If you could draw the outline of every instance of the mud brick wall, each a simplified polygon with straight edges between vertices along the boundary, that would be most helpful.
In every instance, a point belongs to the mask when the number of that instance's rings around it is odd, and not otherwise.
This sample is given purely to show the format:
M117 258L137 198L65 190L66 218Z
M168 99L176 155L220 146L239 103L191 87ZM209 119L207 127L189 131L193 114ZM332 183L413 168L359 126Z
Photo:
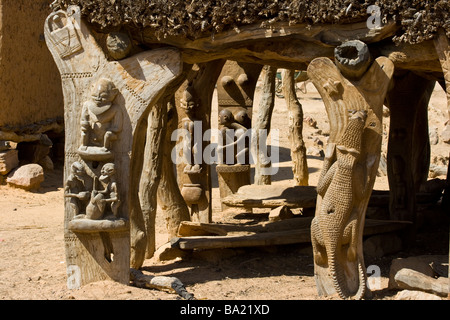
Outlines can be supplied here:
M43 35L44 22L51 10L49 6L51 0L0 0L0 131L13 131L19 134L25 130L29 133L44 124L63 117L63 99L61 87L60 75L45 43Z

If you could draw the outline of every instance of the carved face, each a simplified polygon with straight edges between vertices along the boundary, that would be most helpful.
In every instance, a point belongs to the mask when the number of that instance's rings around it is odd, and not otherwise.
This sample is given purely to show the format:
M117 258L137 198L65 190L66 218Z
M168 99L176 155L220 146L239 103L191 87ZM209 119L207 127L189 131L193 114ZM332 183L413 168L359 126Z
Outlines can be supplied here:
M103 181L107 179L115 174L115 165L112 163L108 163L104 165L101 170L101 176L98 178Z
M180 99L181 107L186 110L185 111L188 115L192 115L194 113L195 105L196 107L194 95L194 90L191 84L184 90L181 100Z
M233 123L233 116L231 112L229 110L225 109L219 113L219 123L222 125L226 125L231 123L232 121Z
M73 175L78 179L81 180L83 179L86 173L84 168L82 164L78 162L74 162L71 167Z
M117 90L114 85L110 80L104 79L100 79L94 86L91 91L91 96L93 100L98 104L96 105L102 105L110 103L114 100L117 94Z
M250 119L246 111L241 110L241 111L238 112L235 117L235 120L241 124L242 125L246 126L250 120Z
M186 111L186 113L193 113L195 106L195 102L192 100L187 100L187 101L182 99L180 102L181 102L181 107L185 109Z

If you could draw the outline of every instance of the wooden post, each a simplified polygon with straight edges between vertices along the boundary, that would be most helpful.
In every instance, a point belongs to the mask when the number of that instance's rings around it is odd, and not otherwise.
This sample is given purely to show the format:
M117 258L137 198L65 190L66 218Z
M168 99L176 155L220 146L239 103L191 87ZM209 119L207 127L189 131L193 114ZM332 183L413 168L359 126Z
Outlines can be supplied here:
M69 6L66 11L60 10L49 15L44 28L47 45L61 74L64 99L65 129L65 170L64 174L65 196L65 211L64 226L68 287L73 289L94 281L109 279L129 284L130 264L140 266L144 258L139 247L146 247L145 230L139 230L143 219L140 209L138 193L140 172L145 131L141 126L143 120L148 116L149 108L157 102L165 89L182 71L181 54L175 49L160 49L138 53L119 61L109 60L82 19L79 6Z
M237 121L239 121L244 126L249 129L251 125L253 102L255 89L262 66L257 64L243 63L232 61L227 61L223 67L217 83L218 109L219 114L223 109L227 109L231 111Z
M155 236L155 222L157 207L157 192L161 176L163 155L163 144L165 135L167 106L161 99L154 108L150 111L146 125L147 129L147 133L145 141L144 158L139 190L142 213L144 218L145 226L145 231L147 236L146 257L147 259L152 257L156 249Z
M221 200L237 192L239 188L246 185L250 185L250 165L228 165L217 165L216 170L218 175L219 191ZM224 203L221 203L221 208L223 211L232 208L237 212L240 212L241 210L237 208L228 206ZM245 208L241 211L250 212L253 210L250 208Z
M205 132L211 128L210 118L212 98L216 83L225 62L225 60L218 60L198 65L196 69L188 76L188 80L182 85L176 95L177 111L179 115L179 121L178 128L182 129L190 128L189 131L193 142L198 144L191 149L198 153L199 161L198 165L194 162L188 165L182 163L177 165L178 182L182 195L190 209L191 220L208 223L212 221L211 184L210 165L203 161L204 144L210 143L205 141L196 141L196 137L202 140ZM194 125L196 123L201 124L201 132L190 131L199 127Z
M242 130L246 131L251 128L254 93L257 81L263 65L227 61L224 66L217 82L218 108L219 129L221 130L223 141L219 141L226 145L225 131L232 128L235 140ZM245 153L245 162L238 165L234 162L232 164L221 161L216 167L221 200L222 199L236 192L241 186L250 184L250 170L249 159L250 153L248 149ZM229 152L233 152L233 161L235 161L235 153L237 148L233 147ZM227 205L221 203L222 210L229 209ZM222 155L226 158L227 149ZM244 147L249 148L250 141ZM243 129L238 132L239 128Z
M427 181L430 156L430 149L427 118L428 103L434 88L435 81L425 79L411 72L398 73L394 78L394 86L386 98L386 103L390 110L390 128L388 145L387 162L389 185L391 194L390 203L390 215L392 220L398 220L416 222L416 202L415 195L421 184ZM410 237L414 235L413 229Z
M449 120L444 131L441 135L445 143L450 143L450 40L446 35L445 30L439 28L437 37L434 41L436 50L438 54L444 77L447 98L447 102L449 115ZM450 189L449 184L450 178L450 163L449 168L447 175L447 186L444 192L442 203L444 210L450 210ZM449 282L449 294L448 298L450 299L450 279ZM449 262L450 260L450 250L449 252ZM450 263L449 265L449 275L450 273Z
M303 113L302 106L298 100L296 95L294 74L296 70L285 69L282 74L283 75L282 79L284 96L287 104L289 120L289 138L291 146L291 156L293 164L293 172L295 185L303 186L307 186L309 177L305 143L304 143L302 134L303 126Z
M260 151L260 138L261 130L266 130L267 136L269 135L272 114L275 100L275 80L277 69L277 67L265 65L263 69L263 73L264 77L263 82L263 87L258 112L252 126L252 142L251 144L253 159L255 163L255 169L254 184L261 185L271 185L271 175L264 174L263 170L271 167L270 160L266 158L266 154Z
M381 150L382 118L382 107L394 70L393 62L385 57L380 57L373 61L366 45L360 41L349 41L335 48L335 56L336 66L329 58L315 58L308 67L308 75L323 99L330 123L330 136L326 151L323 167L317 188L318 195L315 216L311 224L311 238L313 247L316 284L320 295L333 295L337 293L341 299L361 299L367 294L362 238L366 209L375 180Z
M156 250L156 232L155 223L158 199L163 200L161 206L166 209L170 207L168 215L176 221L168 221L168 226L174 223L179 223L179 214L187 213L187 208L182 198L173 173L170 145L174 144L170 141L172 132L171 128L167 128L169 100L173 100L175 92L185 80L191 66L184 65L182 74L175 79L170 85L166 87L164 94L153 109L150 112L146 123L142 123L142 127L147 127L147 134L146 134L143 164L139 190L141 207L144 220L144 228L146 232L147 245L146 248L146 258L151 258ZM158 191L163 187L168 187L163 191L167 194L160 197ZM182 219L189 219L188 213ZM173 226L169 229L174 233ZM174 125L172 120L171 127L175 126Z
M174 163L172 162L171 155L172 150L175 146L175 141L171 141L171 135L177 128L178 120L174 97L167 104L168 111L166 112L167 119L166 121L167 125L165 137L163 145L163 158L161 178L157 193L159 205L165 213L166 216L167 228L169 235L169 239L176 237L178 228L182 221L190 221L189 210L182 196L178 186L174 169Z
M445 88L447 98L448 112L449 120L447 123L446 127L442 133L441 136L446 143L450 143L450 41L446 34L445 30L439 28L436 39L434 39L434 43L439 59L441 65L444 78Z

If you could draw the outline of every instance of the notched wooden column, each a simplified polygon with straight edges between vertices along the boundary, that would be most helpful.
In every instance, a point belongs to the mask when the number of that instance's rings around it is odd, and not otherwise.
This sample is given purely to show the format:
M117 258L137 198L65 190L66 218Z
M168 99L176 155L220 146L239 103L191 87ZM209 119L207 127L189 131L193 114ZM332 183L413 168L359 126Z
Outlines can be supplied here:
M436 82L423 78L411 72L397 72L394 78L394 85L392 91L386 96L386 103L390 110L390 124L387 159L387 165L390 194L390 216L392 220L398 220L416 222L416 194L423 183L427 181L430 159L430 149L428 125L428 105ZM411 241L414 237L415 229L412 225L404 240Z
M366 209L373 187L380 158L382 125L382 107L394 70L394 65L388 58L380 57L372 62L367 46L360 41L348 41L335 49L336 66L329 58L318 58L313 60L308 67L308 75L321 95L325 105L330 124L330 136L326 151L323 167L317 188L318 193L315 217L311 225L311 233L314 257L316 283L319 294L327 296L337 294L343 299L362 299L366 293L366 273L363 256L362 237Z
M291 152L293 176L295 185L304 186L308 186L309 176L306 149L302 134L303 128L303 111L302 106L297 97L294 75L296 70L286 69L282 72L283 92L287 105L289 121L289 139L291 148Z
M68 287L72 289L94 281L111 279L125 284L129 284L130 264L139 264L143 259L142 254L135 254L136 248L144 246L145 254L145 230L140 230L142 215L139 205L138 191L141 159L136 157L143 148L144 141L138 133L141 122L149 114L149 107L155 104L162 94L166 86L182 72L180 53L174 49L164 49L142 52L118 61L110 61L97 43L86 24L82 21L79 7L71 6L65 11L60 10L50 14L44 25L46 41L61 74L65 106L65 167L64 174L65 196L65 213L64 224Z
M218 78L226 60L217 60L206 63L197 65L187 77L188 80L181 86L176 95L177 111L179 118L178 129L184 132L179 142L182 150L178 150L177 158L184 160L177 164L177 179L181 193L190 211L190 220L205 223L212 222L211 180L211 168L206 149L209 137L206 134L211 127L210 119L212 98Z
M252 113L255 88L263 65L227 61L223 68L217 84L218 108L219 129L221 133L222 143L219 142L220 146L226 146L221 155L224 159L219 159L219 163L216 167L220 194L221 199L235 193L241 186L250 184L250 135L249 135L252 122ZM222 211L229 209L229 207L221 202L221 207Z
M450 40L443 29L439 29L438 34L434 41L435 46L443 72L445 88L447 99L448 113L449 119L444 130L441 135L443 142L450 143Z
M252 125L252 133L251 150L253 159L255 163L255 167L254 184L259 185L271 185L271 170L272 164L270 159L267 154L267 150L266 139L269 134L271 125L272 115L275 103L275 82L277 70L276 66L265 65L262 70L263 76L262 91L258 111Z

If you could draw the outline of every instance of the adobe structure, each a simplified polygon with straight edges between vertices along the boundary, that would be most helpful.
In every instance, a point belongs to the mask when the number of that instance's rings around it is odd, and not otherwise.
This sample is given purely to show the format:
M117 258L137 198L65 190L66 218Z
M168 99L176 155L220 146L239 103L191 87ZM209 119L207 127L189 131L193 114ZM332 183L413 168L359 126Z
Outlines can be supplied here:
M46 131L44 126L50 126L57 123L64 116L63 99L60 78L55 64L45 44L42 27L42 22L48 14L48 6L51 1L44 1L29 3L25 1L0 1L1 18L0 29L1 36L0 41L0 70L1 74L0 85L0 96L2 112L0 116L0 140L7 140L12 137L17 136L16 140L32 140L32 136L37 133ZM29 80L24 81L25 75Z
M366 208L371 194L380 157L383 103L391 109L391 129L389 139L388 168L391 195L390 210L392 220L415 221L415 192L427 176L429 163L429 142L426 110L435 82L446 89L450 108L449 1L416 2L413 8L410 1L377 1L374 9L369 2L344 0L328 1L176 1L152 2L144 1L56 0L45 24L45 39L61 74L65 105L66 144L65 149L65 184L72 186L66 193L65 220L66 256L70 287L75 288L92 281L108 278L127 284L129 277L129 267L139 269L146 257L151 257L155 249L155 215L157 197L176 220L195 219L201 222L211 222L210 166L202 161L177 170L189 178L181 182L162 168L171 161L164 146L174 122L189 133L196 121L201 123L204 131L210 128L212 94L227 61L232 61L289 69L305 70L321 95L330 121L330 136L317 192L316 213L311 226L316 282L320 295L338 294L343 299L360 299L367 296L365 272L361 240ZM171 197L158 196L159 182L169 187ZM190 156L201 155L204 145L190 145ZM441 136L445 138L450 128L449 124Z
M57 152L64 141L64 104L61 86L61 80L53 59L46 46L42 24L49 12L49 0L29 3L25 1L13 1L1 0L0 5L0 101L1 111L0 115L0 181L21 164L26 163L41 163L46 168L53 165L47 156L52 150L52 144L55 158L59 157Z

